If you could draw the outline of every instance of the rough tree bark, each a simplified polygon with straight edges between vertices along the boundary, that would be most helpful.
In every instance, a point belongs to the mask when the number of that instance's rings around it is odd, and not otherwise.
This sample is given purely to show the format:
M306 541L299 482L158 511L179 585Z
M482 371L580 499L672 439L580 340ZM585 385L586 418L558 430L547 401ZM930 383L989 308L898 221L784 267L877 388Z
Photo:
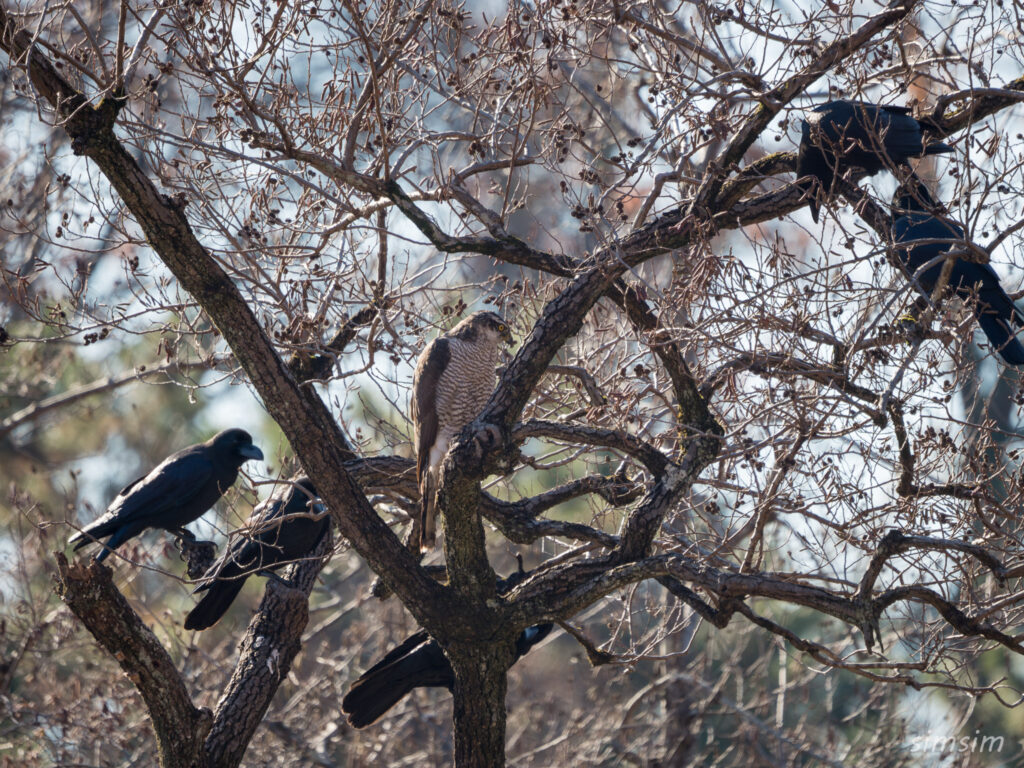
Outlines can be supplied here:
M92 562L85 564L69 564L65 556L58 552L58 594L104 648L115 658L140 692L148 708L156 737L160 765L164 768L191 768L204 765L202 745L213 724L210 710L196 708L170 656L156 637L145 625L113 583L111 568Z
M283 581L269 580L263 598L239 646L239 659L214 713L194 706L182 679L167 651L142 621L112 581L112 569L99 563L69 564L64 555L58 552L58 592L63 600L99 642L120 664L142 695L152 720L161 768L234 768L241 764L244 753L301 646L301 637L308 621L308 598L317 576L332 552L331 537L326 536L307 559L286 569Z
M324 537L305 563L292 566L285 575L286 584L273 578L268 580L266 591L239 647L239 661L215 709L212 728L204 744L204 754L211 768L232 768L239 765L252 737L263 718L277 689L287 676L292 662L301 649L301 637L309 619L308 599L319 573L332 551L331 537Z
M451 643L446 650L453 667L456 682L453 692L454 752L455 765L477 768L505 765L505 739L507 672L512 660L512 640L504 642Z

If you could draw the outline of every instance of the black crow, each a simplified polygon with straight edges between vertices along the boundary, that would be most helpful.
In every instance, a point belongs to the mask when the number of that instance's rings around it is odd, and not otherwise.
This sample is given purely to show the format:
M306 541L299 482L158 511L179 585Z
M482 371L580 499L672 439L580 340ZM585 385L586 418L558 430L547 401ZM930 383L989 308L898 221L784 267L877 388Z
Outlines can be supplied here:
M932 211L941 211L941 207L932 198L922 182L915 177L899 189L894 197L891 229L893 241L898 245L897 254L909 272L916 273L918 282L924 290L930 293L938 281L944 264L941 260L918 274L921 267L964 239L964 231L959 225L934 215ZM974 311L980 325L993 347L1009 365L1024 365L1024 346L1016 339L1012 330L1024 327L1024 317L1000 285L998 276L990 265L956 259L947 286L962 298L978 297ZM929 241L914 245L919 240Z
M323 506L315 502L317 494L311 481L303 477L285 485L285 491L270 498L253 512L253 519L246 534L238 537L220 559L209 568L196 592L206 591L205 595L187 616L184 626L190 630L203 630L215 624L227 610L250 575L278 569L303 557L315 548L329 528L330 518L324 513Z
M822 194L831 195L835 177L856 166L870 175L903 164L910 158L952 152L953 148L941 142L926 142L923 130L935 127L912 117L908 108L879 105L855 101L840 100L818 105L802 123L802 133L797 162L797 177L812 176L820 182ZM818 192L811 185L810 205L813 221L818 222L819 207Z
M354 683L342 701L342 710L354 728L364 728L375 722L416 687L443 687L451 691L454 685L454 672L440 646L422 629L408 638L369 669ZM526 629L517 637L513 664L517 661L550 633L554 624L544 623Z
M164 529L189 538L195 537L183 527L203 515L236 480L239 468L247 460L264 458L259 448L253 445L251 436L243 429L229 429L219 433L206 442L188 447L170 456L148 474L134 481L120 491L103 515L71 539L77 550L93 542L109 537L95 559L101 563L115 548L149 528Z

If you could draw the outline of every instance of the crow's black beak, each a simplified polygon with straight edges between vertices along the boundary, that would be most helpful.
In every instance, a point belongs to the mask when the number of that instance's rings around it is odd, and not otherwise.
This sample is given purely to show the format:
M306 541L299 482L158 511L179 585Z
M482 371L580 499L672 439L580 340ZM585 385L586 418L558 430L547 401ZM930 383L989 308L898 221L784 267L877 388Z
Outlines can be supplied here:
M264 455L258 447L254 445L246 445L239 448L239 454L249 459L256 460L264 460Z

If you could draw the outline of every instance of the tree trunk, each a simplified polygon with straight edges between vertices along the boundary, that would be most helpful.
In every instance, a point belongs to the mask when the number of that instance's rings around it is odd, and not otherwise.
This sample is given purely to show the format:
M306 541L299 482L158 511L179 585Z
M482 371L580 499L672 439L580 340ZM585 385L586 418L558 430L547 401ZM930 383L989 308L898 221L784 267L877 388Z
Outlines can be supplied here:
M453 726L454 725L455 768L500 768L505 765L505 753L507 672L511 659L511 643L490 643L451 649L448 654L455 673Z
M109 567L92 561L70 564L64 554L57 552L55 556L58 570L57 593L106 651L115 658L141 695L149 711L157 745L157 761L162 768L193 768L206 765L200 749L214 719L208 709L195 707L171 656L113 583L113 573Z

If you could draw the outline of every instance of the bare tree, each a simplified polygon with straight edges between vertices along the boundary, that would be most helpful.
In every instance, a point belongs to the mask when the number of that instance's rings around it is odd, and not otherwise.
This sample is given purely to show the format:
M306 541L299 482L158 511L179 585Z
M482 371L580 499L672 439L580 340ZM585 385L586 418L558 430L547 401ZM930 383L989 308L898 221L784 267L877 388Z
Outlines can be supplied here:
M821 227L811 227L793 150L803 109L835 95L898 103L909 87L956 156L931 166L952 216L996 265L1019 245L1023 139L1009 117L1024 91L1015 11L998 5L949 8L933 2L828 3L813 12L770 4L518 3L491 10L448 3L124 3L0 5L0 45L7 54L11 176L37 162L2 219L8 242L33 245L2 271L11 307L0 339L14 356L20 348L154 338L165 368L130 371L61 394L41 385L0 420L0 435L12 435L95 393L111 393L136 380L214 368L245 383L277 425L331 511L338 537L442 646L455 671L453 757L457 766L505 765L507 678L517 634L540 621L563 622L597 663L666 656L663 688L679 725L649 764L683 764L692 759L694 723L728 699L752 744L745 757L768 764L786 753L828 759L803 720L788 733L783 673L775 702L730 698L680 663L698 630L748 624L755 637L773 637L815 670L840 670L887 686L936 687L1018 703L1014 679L975 679L981 654L1020 653L1020 471L1007 395L990 412L983 400L992 354L972 352L973 315L954 302L923 303L914 325L899 321L915 293L889 253L890 176L845 180ZM57 561L61 598L128 675L146 702L162 766L237 766L301 647L310 593L327 548L268 588L214 712L198 706L177 660L126 601L106 568ZM483 412L454 442L442 468L443 579L399 537L419 499L407 446L409 365L433 329L460 317L470 305L500 308L522 338ZM565 623L658 584L647 627L627 609L598 641ZM506 595L498 594L494 550L511 542L532 554L530 575ZM39 120L54 129L43 153L28 146L16 164L16 132ZM743 666L737 659L719 679L735 681ZM793 625L794 609L814 620Z

